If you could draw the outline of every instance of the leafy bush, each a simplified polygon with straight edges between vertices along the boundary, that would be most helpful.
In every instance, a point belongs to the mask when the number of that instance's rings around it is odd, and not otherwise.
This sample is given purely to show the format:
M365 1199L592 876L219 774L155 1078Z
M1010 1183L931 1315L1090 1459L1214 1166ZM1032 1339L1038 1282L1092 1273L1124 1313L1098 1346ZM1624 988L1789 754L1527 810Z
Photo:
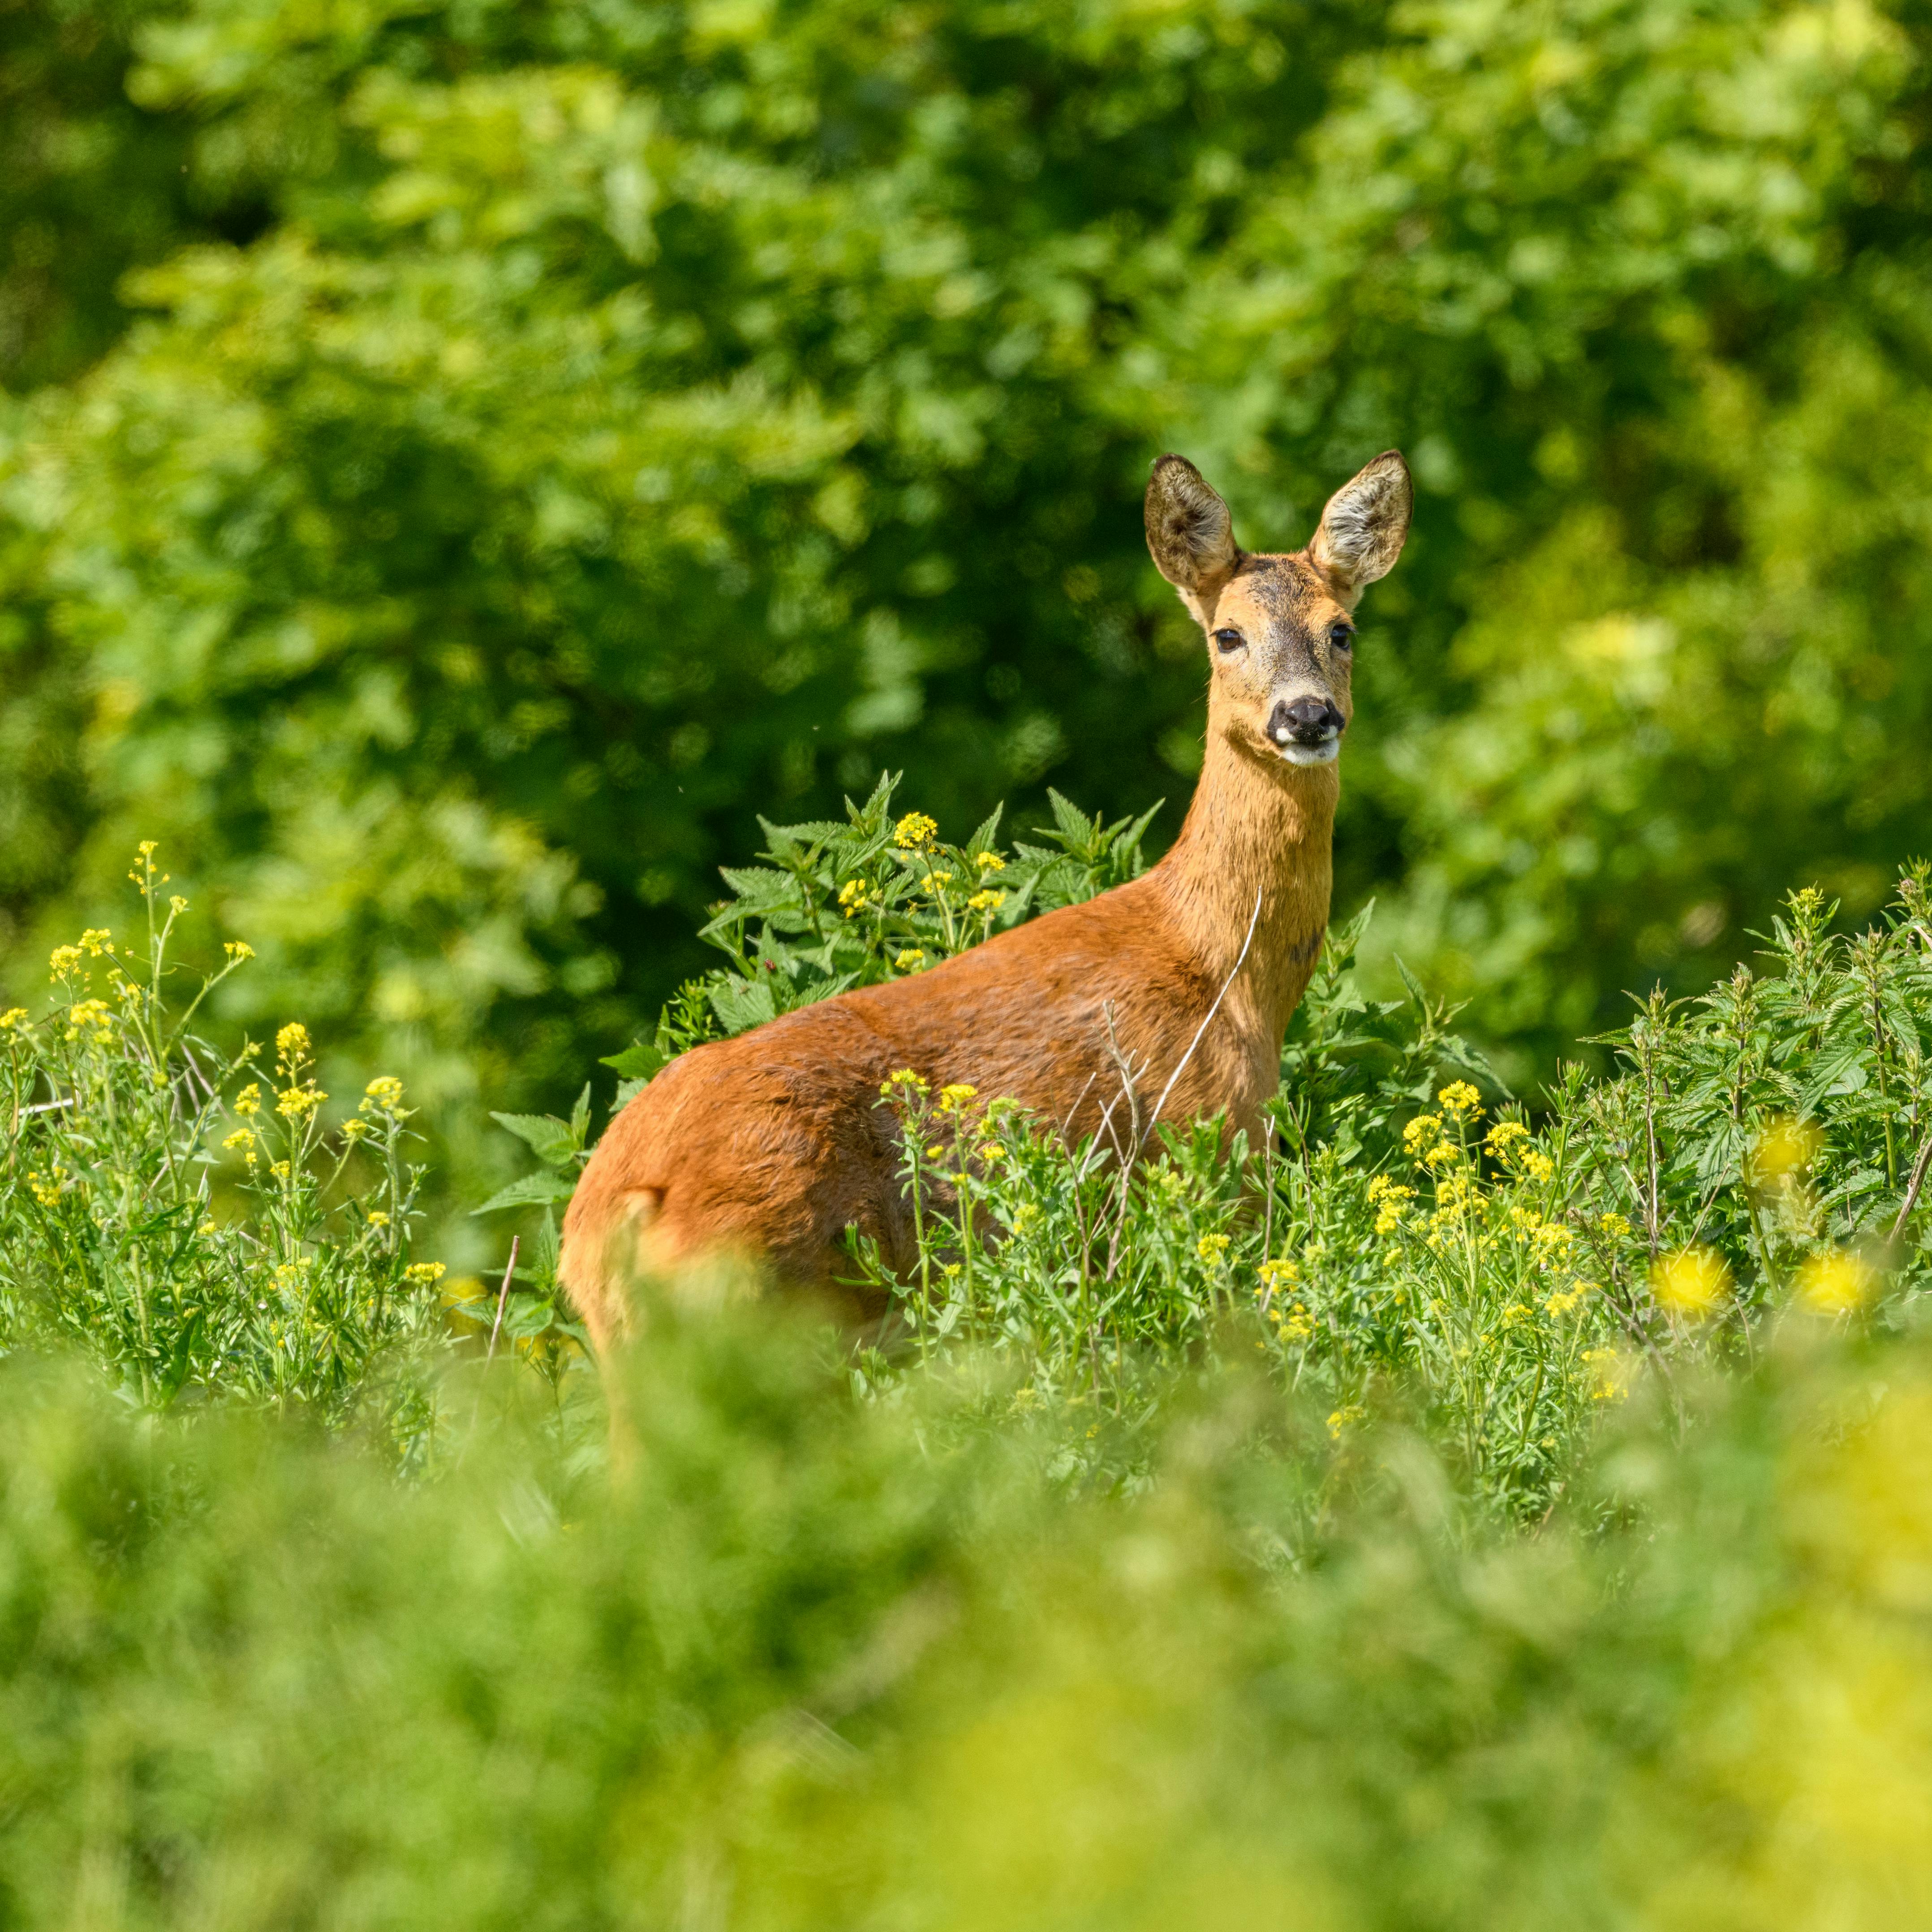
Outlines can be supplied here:
M0 1014L0 1106L9 1128L0 1171L0 1352L57 1341L78 1345L141 1402L157 1408L214 1396L316 1412L332 1424L362 1420L387 1430L406 1460L420 1460L434 1428L434 1391L424 1371L442 1330L434 1290L444 1268L408 1258L421 1172L406 1162L409 1118L399 1080L379 1076L332 1133L305 1025L292 1020L278 1030L270 1071L254 1043L227 1058L189 1030L212 991L253 957L245 942L230 942L226 963L177 1006L169 946L187 902L165 892L151 843L142 845L132 876L146 905L145 942L118 944L106 928L90 929L52 956L55 998L40 1016L15 1007Z
M1789 883L1816 883L1863 920L1926 820L1928 452L1926 22L1903 4L1433 0L1397 7L1093 4L505 7L372 0L347 20L235 0L67 0L5 14L8 260L0 266L1 914L8 984L26 986L56 937L106 920L127 845L156 823L262 958L214 1017L236 1029L299 1010L370 1072L398 1070L466 1169L481 1161L482 1101L550 1108L704 961L690 935L754 818L830 818L884 765L917 763L928 810L970 826L1005 796L1036 817L1047 781L1117 817L1176 796L1198 758L1199 638L1145 560L1137 500L1155 452L1186 448L1226 490L1246 542L1305 537L1324 491L1380 447L1408 449L1420 490L1410 553L1367 605L1340 849L1342 906L1384 896L1368 965L1384 992L1399 950L1526 1085L1657 979L1683 994L1728 970Z
M1886 919L1855 937L1829 931L1837 910L1807 887L1774 922L1762 976L1743 967L1707 996L1674 1004L1655 994L1606 1047L1618 1071L1602 1078L1570 1066L1534 1116L1498 1092L1498 1078L1413 980L1405 1002L1365 1002L1352 970L1369 916L1330 936L1283 1049L1283 1083L1258 1148L1209 1123L1166 1122L1124 1072L1100 1133L1076 1148L1000 1097L896 1075L878 1101L896 1112L920 1256L910 1280L894 1279L863 1237L853 1240L851 1280L895 1298L899 1315L859 1358L861 1384L880 1390L940 1348L992 1349L1014 1361L1013 1405L1050 1412L1066 1436L1060 1468L1116 1479L1142 1467L1135 1438L1188 1364L1259 1352L1286 1385L1322 1399L1338 1437L1381 1410L1414 1414L1466 1493L1516 1517L1541 1517L1574 1479L1602 1406L1624 1400L1640 1367L1670 1388L1705 1365L1749 1358L1788 1321L1898 1322L1932 1282L1921 1202L1932 1158L1932 924L1924 867L1907 872ZM1060 802L1058 844L998 850L994 819L953 848L922 812L895 816L888 781L845 824L767 828L769 868L726 874L736 892L706 930L728 961L667 1005L654 1036L616 1058L622 1106L676 1052L853 985L920 971L985 932L1138 870L1139 825L1105 827ZM574 1120L506 1119L548 1162L482 1210L545 1202L538 1275L519 1319L555 1342L554 1221L586 1151L588 1091Z
M1072 1497L1040 1480L1026 1430L962 1431L933 1384L892 1405L854 1405L782 1312L661 1311L631 1368L638 1450L623 1482L607 1484L544 1429L495 1408L440 1484L395 1485L375 1466L250 1415L156 1432L91 1389L5 1364L0 1456L0 1893L10 1924L273 1927L1121 1927L1270 1924L1472 1928L1888 1928L1927 1886L1932 1374L1921 1343L1779 1348L1748 1381L1692 1390L1690 1436L1636 1397L1576 1502L1535 1538L1497 1537L1461 1516L1426 1449L1397 1430L1326 1448L1320 1418L1235 1375L1178 1394L1147 1444L1155 1480L1139 1498Z

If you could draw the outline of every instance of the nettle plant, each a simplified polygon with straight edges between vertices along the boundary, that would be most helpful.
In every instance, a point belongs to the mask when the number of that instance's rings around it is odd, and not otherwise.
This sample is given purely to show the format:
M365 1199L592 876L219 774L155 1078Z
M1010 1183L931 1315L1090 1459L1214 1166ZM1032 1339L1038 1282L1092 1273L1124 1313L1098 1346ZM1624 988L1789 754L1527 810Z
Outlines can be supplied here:
M239 940L213 974L188 972L168 956L184 899L165 895L152 842L142 844L131 878L145 904L145 944L125 945L99 928L53 952L49 1009L0 1013L0 1112L9 1129L0 1165L0 1348L58 1338L80 1346L145 1402L158 1407L216 1395L314 1410L332 1424L375 1420L408 1457L424 1453L435 1420L427 1361L446 1330L440 1306L440 1264L412 1261L409 1248L420 1174L405 1158L410 1113L393 1076L372 1079L350 1117L328 1129L307 1028L294 1020L279 1029L272 1052L250 1043L226 1056L191 1029L211 992L254 956Z

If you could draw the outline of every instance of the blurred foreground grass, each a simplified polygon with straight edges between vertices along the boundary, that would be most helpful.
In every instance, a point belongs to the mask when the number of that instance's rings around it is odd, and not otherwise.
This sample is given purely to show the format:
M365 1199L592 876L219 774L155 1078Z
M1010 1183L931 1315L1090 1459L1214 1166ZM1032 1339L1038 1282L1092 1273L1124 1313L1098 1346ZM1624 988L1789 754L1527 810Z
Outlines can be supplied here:
M404 1927L1894 1926L1923 1923L1932 1903L1932 1353L1917 1336L1860 1344L1794 1330L1750 1376L1699 1388L1685 1436L1640 1385L1564 1511L1526 1538L1468 1518L1422 1439L1386 1429L1339 1447L1276 1390L1225 1370L1176 1380L1159 1423L1153 1481L1135 1496L1072 1496L1042 1476L1044 1443L1022 1421L987 1430L972 1366L885 1404L854 1404L814 1333L766 1306L692 1316L660 1310L627 1373L638 1449L614 1479L591 1408L523 1407L535 1378L496 1377L440 1481L402 1484L334 1438L231 1408L184 1426L136 1414L82 1372L15 1361L0 1372L0 1922L11 1926Z

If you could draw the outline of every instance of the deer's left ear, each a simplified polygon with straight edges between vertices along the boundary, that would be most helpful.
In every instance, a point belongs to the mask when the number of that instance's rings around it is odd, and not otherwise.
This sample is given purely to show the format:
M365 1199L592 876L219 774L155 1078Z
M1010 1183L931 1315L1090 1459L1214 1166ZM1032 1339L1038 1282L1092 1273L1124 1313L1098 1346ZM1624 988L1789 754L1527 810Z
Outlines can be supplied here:
M1330 499L1309 550L1310 558L1331 580L1339 600L1351 607L1367 584L1385 575L1399 558L1409 524L1412 507L1412 484L1406 461L1399 451L1388 451L1375 458Z

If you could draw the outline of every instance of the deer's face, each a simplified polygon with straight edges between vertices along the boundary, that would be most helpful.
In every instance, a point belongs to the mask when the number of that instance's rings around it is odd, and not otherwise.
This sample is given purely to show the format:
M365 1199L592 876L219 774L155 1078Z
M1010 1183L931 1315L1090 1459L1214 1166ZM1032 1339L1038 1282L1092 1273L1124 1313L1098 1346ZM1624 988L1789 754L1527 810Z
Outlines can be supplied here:
M1148 542L1154 560L1201 624L1207 640L1220 727L1247 751L1292 765L1318 765L1334 761L1352 714L1350 683L1354 634L1352 612L1364 588L1394 566L1406 533L1412 500L1408 472L1399 452L1378 457L1330 500L1317 532L1304 552L1245 554L1234 543L1227 506L1185 458L1165 455L1156 464L1145 502Z
M1300 766L1334 761L1352 714L1349 682L1354 625L1326 578L1303 556L1256 554L1244 556L1204 619L1213 676L1222 696L1220 716L1246 748Z

